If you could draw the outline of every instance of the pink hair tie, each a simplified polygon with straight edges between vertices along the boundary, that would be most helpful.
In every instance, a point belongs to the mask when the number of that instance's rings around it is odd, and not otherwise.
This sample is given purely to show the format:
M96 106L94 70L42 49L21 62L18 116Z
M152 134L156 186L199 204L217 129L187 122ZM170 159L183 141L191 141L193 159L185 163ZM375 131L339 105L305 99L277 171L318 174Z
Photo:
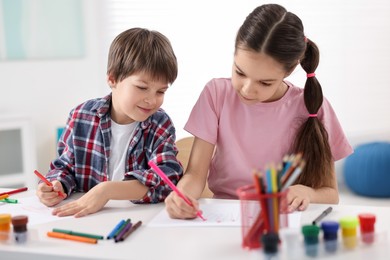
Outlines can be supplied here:
M317 114L309 114L309 116L310 118L317 117Z
M315 77L316 74L313 72L314 73L309 73L307 74L307 78Z

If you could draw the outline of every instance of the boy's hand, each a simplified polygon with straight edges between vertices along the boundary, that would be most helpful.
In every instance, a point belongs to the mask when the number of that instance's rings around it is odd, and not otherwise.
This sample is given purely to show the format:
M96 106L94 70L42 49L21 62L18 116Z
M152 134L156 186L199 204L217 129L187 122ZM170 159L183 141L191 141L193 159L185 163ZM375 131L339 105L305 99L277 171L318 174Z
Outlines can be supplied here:
M73 215L76 217L80 217L88 215L94 213L98 211L105 206L109 199L105 195L104 189L102 188L104 183L100 183L94 187L85 194L82 197L75 201L70 202L62 206L55 208L51 213L60 217L65 216Z
M43 182L38 185L37 189L36 194L40 200L43 204L50 207L56 205L66 198L67 195L64 192L61 182L60 182L56 180L52 182L53 186L49 186L45 183ZM63 197L59 196L58 191L62 192L65 196L66 197Z
M199 210L199 205L198 201L189 196L187 196L183 191L182 193L189 199L193 206L188 205L180 196L178 196L176 192L171 192L167 197L165 200L166 209L168 213L171 218L180 219L193 219L197 217L197 213Z
M309 187L302 185L294 185L289 187L289 190L287 195L288 211L288 212L292 212L296 210L302 211L306 209L308 206L311 200L310 201L309 193L308 189L310 189Z

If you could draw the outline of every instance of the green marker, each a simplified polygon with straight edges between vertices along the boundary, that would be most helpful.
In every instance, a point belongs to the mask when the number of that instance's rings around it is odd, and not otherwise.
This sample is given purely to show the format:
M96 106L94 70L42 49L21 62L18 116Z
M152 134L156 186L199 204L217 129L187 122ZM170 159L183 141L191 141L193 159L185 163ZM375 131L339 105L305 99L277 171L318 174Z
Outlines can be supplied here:
M12 199L7 198L0 200L0 202L6 203L10 203L14 204L18 203L18 200L16 199Z
M114 238L116 238L119 233L124 229L131 220L129 217L123 224L116 232L113 237Z
M104 236L91 234L78 232L68 230L58 229L54 228L52 231L54 232L66 234L77 236L86 237L88 238L99 239L103 240L105 238L103 237Z

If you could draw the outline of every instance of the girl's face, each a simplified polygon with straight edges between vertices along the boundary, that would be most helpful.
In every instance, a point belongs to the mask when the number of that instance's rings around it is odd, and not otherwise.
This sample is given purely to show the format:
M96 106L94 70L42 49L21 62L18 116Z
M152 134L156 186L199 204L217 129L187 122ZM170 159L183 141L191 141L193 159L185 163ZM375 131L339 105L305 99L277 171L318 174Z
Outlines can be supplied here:
M141 73L135 73L119 82L117 82L109 75L107 80L112 90L112 99L111 116L114 121L119 124L128 124L136 121L140 122L145 120L157 111L163 103L164 95L168 88L168 83L154 80L146 73L139 72Z
M288 76L282 65L274 60L270 56L252 51L237 49L236 53L234 57L234 62L232 70L232 82L233 86L243 103L248 104L254 104L260 102L271 102L279 99L284 95L288 88L283 79Z

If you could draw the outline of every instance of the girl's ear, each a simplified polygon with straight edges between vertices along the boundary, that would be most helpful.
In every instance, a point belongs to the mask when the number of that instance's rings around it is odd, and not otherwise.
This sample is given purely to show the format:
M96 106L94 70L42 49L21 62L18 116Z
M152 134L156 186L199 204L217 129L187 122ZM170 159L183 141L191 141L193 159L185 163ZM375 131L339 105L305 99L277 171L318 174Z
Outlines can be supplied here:
M299 64L300 64L298 60L298 63L289 71L285 74L285 78L286 78L291 75L291 73L295 70L298 65Z
M111 74L107 74L107 81L108 85L112 88L116 85L116 81L112 75Z

